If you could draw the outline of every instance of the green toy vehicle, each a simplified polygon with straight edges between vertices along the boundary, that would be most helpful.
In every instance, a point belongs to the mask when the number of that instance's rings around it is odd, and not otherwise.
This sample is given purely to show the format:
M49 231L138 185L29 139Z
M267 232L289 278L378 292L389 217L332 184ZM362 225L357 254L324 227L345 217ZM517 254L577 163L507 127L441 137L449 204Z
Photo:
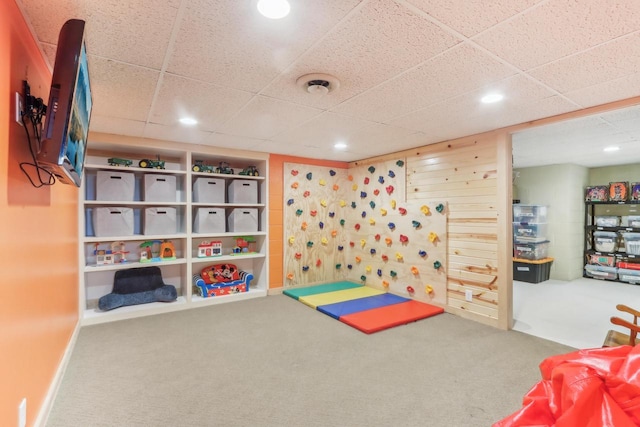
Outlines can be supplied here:
M225 162L220 162L216 172L222 174L234 174L234 170L230 167L229 163Z
M107 160L110 166L123 166L127 167L132 165L133 161L131 160L119 158L110 158Z
M259 176L259 172L256 167L257 166L252 165L245 168L240 172L239 171L239 175L254 176Z
M148 168L165 169L165 162L164 160L160 160L160 156L158 154L157 159L158 160L143 159L139 161L139 167L144 168Z
M205 164L204 161L200 160L195 160L195 164L192 167L192 171L197 172L215 173L217 169L213 166Z

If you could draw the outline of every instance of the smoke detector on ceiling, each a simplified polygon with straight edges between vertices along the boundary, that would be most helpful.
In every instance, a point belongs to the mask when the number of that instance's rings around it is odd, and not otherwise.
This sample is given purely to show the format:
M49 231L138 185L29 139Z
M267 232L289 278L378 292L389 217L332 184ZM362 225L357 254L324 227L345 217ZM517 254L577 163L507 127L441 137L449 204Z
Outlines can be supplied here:
M335 77L327 74L319 73L313 73L304 75L298 78L296 82L298 86L302 87L307 92L314 95L325 95L339 88L339 80Z

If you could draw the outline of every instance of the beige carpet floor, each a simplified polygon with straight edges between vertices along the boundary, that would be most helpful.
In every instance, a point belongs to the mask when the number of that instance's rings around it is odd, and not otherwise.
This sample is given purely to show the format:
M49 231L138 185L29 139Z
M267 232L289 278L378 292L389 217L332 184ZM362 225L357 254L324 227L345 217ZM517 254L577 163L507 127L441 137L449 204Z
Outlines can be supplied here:
M47 427L130 426L394 426L487 426L520 408L522 397L540 378L538 364L547 356L573 351L570 347L514 331L503 331L448 314L444 314L370 335L364 334L284 295L263 298L81 328L75 347L47 423Z

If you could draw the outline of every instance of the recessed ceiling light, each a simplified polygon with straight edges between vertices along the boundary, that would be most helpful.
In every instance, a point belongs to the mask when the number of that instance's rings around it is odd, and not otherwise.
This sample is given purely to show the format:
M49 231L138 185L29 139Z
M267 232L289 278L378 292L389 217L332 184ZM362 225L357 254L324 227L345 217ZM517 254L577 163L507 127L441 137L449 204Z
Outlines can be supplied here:
M610 147L606 147L602 150L605 152L612 152L619 151L620 149L620 147L616 146L608 146Z
M195 119L190 117L184 117L179 119L179 122L185 125L194 125L198 123L199 122Z
M334 145L334 148L339 149L339 150L347 148L347 144L343 142L339 142Z
M496 93L491 93L493 94L488 94L481 98L481 102L484 103L493 103L501 101L504 97L502 94Z
M257 8L260 13L264 16L271 19L279 19L284 17L288 15L290 11L290 6L287 0L259 0L257 4Z

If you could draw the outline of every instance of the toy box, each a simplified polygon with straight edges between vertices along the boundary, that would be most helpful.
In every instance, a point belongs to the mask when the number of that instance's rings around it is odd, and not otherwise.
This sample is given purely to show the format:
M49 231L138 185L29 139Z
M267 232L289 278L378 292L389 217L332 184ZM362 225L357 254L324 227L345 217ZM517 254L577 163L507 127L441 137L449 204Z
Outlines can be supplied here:
M615 266L616 258L613 256L608 256L595 254L587 255L587 263L592 265L596 265L612 267Z
M134 201L135 185L135 178L133 173L129 172L107 171L97 171L96 184L96 199L100 201Z
M596 216L595 219L595 224L596 226L605 227L615 227L619 226L620 222L620 217L616 216Z
M254 208L234 208L228 218L228 232L258 232L258 209Z
M627 226L636 228L640 228L640 216L627 216L626 220L627 224Z
M226 217L224 208L198 208L196 212L195 219L193 225L193 232L198 233L225 233L226 229Z
M525 243L515 242L514 245L514 257L519 259L530 260L539 260L547 258L549 241L544 241L542 242L529 242Z
M234 179L230 183L228 189L228 202L230 203L243 204L257 204L258 200L257 181L251 180Z
M550 275L550 270L553 259L550 258L540 260L530 261L519 259L513 260L513 280L531 283L539 283L548 280Z
M170 207L164 207L160 208L144 208L144 230L143 234L148 235L152 235L173 234L177 232L177 223L176 208Z
M541 242L546 240L545 236L547 235L547 223L533 224L513 223L513 231L514 237L516 241L529 242Z
M601 231L597 231L593 233L594 243L594 249L599 252L615 252L617 249L617 233L613 232Z
M516 223L530 224L531 223L547 223L547 206L535 205L525 205L517 204L513 206L513 221Z
M124 207L97 207L93 209L92 216L94 233L96 237L129 236L134 235L134 216L133 209Z
M619 268L618 271L618 279L625 282L633 284L640 284L640 270L627 269Z
M193 184L193 203L225 203L225 180L220 178L198 177Z
M640 183L635 182L630 184L630 200L636 201L640 200Z
M626 201L628 197L628 182L611 182L609 186L609 200L614 201Z
M616 267L611 267L592 265L585 265L585 272L588 277L605 280L614 280L617 278L618 270Z
M144 174L144 200L154 202L176 202L176 177L172 175L148 174Z

